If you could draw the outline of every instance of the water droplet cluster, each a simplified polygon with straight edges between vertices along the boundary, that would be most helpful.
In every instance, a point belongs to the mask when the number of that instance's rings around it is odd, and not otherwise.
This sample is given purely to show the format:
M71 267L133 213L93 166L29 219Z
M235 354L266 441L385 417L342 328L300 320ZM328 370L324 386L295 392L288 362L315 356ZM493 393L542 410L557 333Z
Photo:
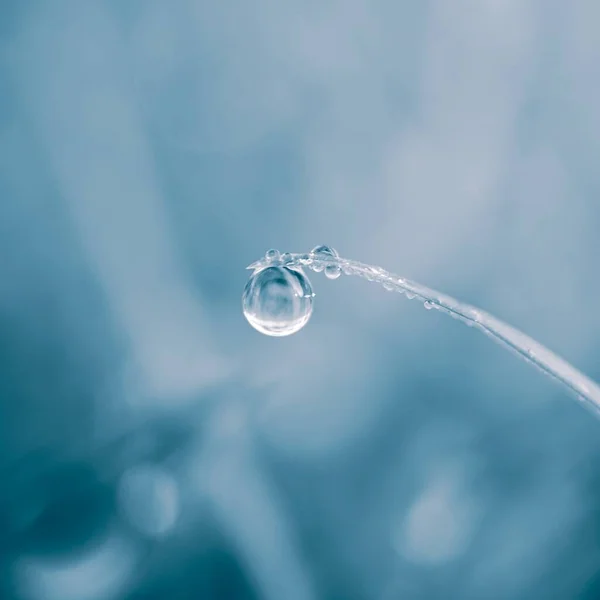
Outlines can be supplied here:
M497 342L512 349L520 356L563 384L597 412L600 408L600 387L573 367L517 330L486 313L426 287L389 273L382 268L340 258L333 248L326 246L317 246L308 254L281 254L276 250L269 250L263 259L256 261L249 267L253 272L243 292L243 312L250 324L261 333L272 336L285 336L297 332L307 323L311 315L314 296L310 282L302 270L305 266L316 272L323 272L329 279L337 279L342 272L349 275L357 275L380 284L387 290L405 294L408 299L418 298L427 310L436 309L471 326L477 327Z
M342 272L341 267L336 264L322 264L321 260L326 260L332 258L338 258L339 255L335 249L325 245L321 245L314 247L310 254L311 262L311 268L317 272L324 271L326 277L333 280L339 278Z
M330 261L339 257L337 251L329 246L321 245L315 247L309 254L295 255L288 253L280 254L278 250L272 249L267 251L263 261L255 263L255 269L244 289L242 300L244 315L251 325L261 333L272 336L287 336L299 331L308 321L312 313L314 295L310 281L304 273L302 266L306 266L316 272L322 272L330 279L338 279L342 272L341 266Z

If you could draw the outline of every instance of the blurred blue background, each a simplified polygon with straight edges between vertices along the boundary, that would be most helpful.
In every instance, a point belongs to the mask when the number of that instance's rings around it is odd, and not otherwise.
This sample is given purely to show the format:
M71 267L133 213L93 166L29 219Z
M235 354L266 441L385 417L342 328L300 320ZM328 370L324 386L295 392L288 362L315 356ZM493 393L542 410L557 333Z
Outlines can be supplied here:
M485 308L549 346L599 381L600 313L597 309L600 157L600 6L596 0L310 1L202 2L198 0L2 1L0 14L0 598L8 600L243 600L600 599L600 423L550 381L477 332L357 278L310 275L317 295L312 320L299 334L278 340L259 335L243 319L240 299L249 264L270 247L304 253L319 242L333 245L343 256L373 263Z

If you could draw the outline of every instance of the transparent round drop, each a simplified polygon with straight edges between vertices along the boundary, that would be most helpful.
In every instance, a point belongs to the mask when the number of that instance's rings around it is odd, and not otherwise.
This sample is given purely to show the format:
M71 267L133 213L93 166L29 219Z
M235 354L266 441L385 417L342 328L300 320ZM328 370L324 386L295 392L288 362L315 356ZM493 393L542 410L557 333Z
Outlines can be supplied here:
M278 250L274 249L270 249L265 253L265 257L268 262L274 262L280 259L280 254Z
M324 271L327 278L334 280L335 279L339 278L341 274L341 268L337 265L331 264L326 266Z
M269 336L286 336L297 332L307 323L312 313L313 297L314 296L310 282L301 269L282 266L271 266L256 271L252 274L245 287L242 300L244 314L249 323L258 331Z
M326 245L319 245L312 249L310 254L314 257L318 258L319 255L331 256L336 258L340 256L337 251L333 248Z

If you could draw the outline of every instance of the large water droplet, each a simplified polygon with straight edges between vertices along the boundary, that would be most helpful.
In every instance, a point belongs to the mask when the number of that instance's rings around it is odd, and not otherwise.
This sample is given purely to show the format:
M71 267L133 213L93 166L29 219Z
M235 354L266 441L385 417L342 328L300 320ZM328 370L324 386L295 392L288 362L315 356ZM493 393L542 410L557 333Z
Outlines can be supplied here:
M299 331L308 321L312 313L313 293L310 282L301 269L281 266L272 266L255 271L246 284L242 299L244 315L250 324L261 333L272 336L287 336Z

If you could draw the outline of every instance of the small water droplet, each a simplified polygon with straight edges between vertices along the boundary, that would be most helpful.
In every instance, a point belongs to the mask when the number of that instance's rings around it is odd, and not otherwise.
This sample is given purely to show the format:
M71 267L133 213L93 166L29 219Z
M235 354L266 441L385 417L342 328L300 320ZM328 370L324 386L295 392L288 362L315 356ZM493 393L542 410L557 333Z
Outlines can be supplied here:
M306 265L310 265L312 261L312 260L309 254L304 253L300 255L298 259L301 264Z
M288 263L292 262L292 257L291 253L287 252L281 255L281 260L284 265Z
M393 291L394 289L394 285L391 281L387 281L383 283L383 287L388 291Z
M265 256L266 260L270 262L277 261L280 257L280 252L276 249L269 249L265 254Z
M312 268L315 272L320 272L324 270L327 277L331 279L336 279L339 275L339 270L340 268L335 265L330 265L334 268L328 269L329 266L326 261L325 263L321 262L323 260L327 261L327 259L336 258L339 256L336 250L331 247L324 245L320 245L313 248L310 253L310 257L314 262Z
M340 277L341 273L341 269L338 265L330 264L326 266L324 271L327 278L334 280Z
M407 291L406 290L406 295L407 299L411 300L415 298L416 297L414 293Z
M310 281L299 268L290 268L282 266L271 266L256 271L252 274L245 287L242 298L243 310L244 315L250 324L261 333L271 336L287 336L299 331L308 321L312 313L313 293Z
M312 249L310 254L315 257L318 257L318 255L325 255L335 257L339 257L338 252L333 248L326 245L318 245Z
M430 301L425 301L424 304L424 308L428 310L431 310L433 307L432 303L428 302Z

